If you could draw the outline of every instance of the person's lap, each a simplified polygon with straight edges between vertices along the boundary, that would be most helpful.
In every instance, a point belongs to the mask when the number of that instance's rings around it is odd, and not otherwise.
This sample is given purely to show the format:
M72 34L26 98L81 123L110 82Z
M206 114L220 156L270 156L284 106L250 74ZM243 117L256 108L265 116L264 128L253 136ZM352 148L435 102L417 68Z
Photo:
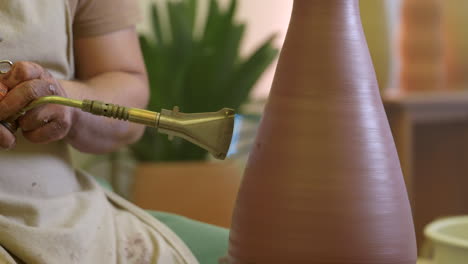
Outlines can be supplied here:
M228 229L193 220L186 217L165 212L155 211L146 211L151 215L171 229L189 248L201 264L218 264L218 260L226 256L228 247L229 231ZM111 186L106 182L98 178L97 180L105 189L112 190Z

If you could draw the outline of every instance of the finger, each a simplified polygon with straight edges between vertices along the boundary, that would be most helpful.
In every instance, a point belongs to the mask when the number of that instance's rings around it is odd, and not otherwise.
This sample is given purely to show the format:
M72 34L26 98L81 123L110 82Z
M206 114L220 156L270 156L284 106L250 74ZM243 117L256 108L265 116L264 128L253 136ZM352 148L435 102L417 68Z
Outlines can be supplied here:
M35 79L39 79L50 80L50 74L43 68L39 65L31 62L27 62L21 61L23 62L16 62L12 67L9 72L0 77L0 81L10 89L14 88L21 83Z
M5 85L1 83L0 84L0 100L1 100L5 97L8 92L8 87Z
M69 126L65 123L66 121L58 119L55 119L46 124L39 128L31 131L23 131L24 137L33 143L48 143L62 139L68 134Z
M50 95L54 95L58 92L55 86L47 82L42 80L34 79L35 80L28 81L21 84L14 89L8 92L8 93L0 102L0 120L4 120L11 116L15 115L30 103L36 99L45 96Z
M0 148L5 149L13 149L16 144L16 139L14 135L6 128L2 125L0 125Z
M53 112L57 105L47 105L50 107L43 106L33 109L29 111L23 116L18 119L18 124L22 131L31 131L39 128L50 122L51 120L56 119L56 117Z
M29 111L23 116L18 119L19 126L22 131L28 132L39 128L54 120L59 119L65 119L69 118L66 115L62 105L58 105L50 104L51 105L46 105L33 109Z

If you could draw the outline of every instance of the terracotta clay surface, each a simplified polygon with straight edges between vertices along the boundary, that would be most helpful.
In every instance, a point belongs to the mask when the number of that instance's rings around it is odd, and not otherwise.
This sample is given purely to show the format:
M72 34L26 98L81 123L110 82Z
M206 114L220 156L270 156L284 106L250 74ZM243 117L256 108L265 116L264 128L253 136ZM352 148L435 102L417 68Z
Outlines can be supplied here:
M291 23L259 132L245 172L235 207L230 238L229 254L231 263L287 263L416 264L416 246L411 212L399 163L391 133L381 101L375 76L361 24L358 0L295 0Z

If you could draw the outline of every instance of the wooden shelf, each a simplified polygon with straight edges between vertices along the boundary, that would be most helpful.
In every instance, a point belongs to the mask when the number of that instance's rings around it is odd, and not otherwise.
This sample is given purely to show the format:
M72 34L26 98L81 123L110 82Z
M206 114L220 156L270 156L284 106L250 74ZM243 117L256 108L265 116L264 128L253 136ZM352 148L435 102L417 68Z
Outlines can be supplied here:
M407 111L411 119L415 122L424 122L445 121L465 119L468 119L468 91L452 91L450 92L426 92L407 94L389 94L384 97L384 104L387 109L391 109L393 111Z
M468 184L468 91L457 91L455 92L424 92L418 93L385 95L383 100L398 152L413 212L418 243L419 248L424 244L423 228L430 222L440 217L464 214L468 214L468 193L465 188Z

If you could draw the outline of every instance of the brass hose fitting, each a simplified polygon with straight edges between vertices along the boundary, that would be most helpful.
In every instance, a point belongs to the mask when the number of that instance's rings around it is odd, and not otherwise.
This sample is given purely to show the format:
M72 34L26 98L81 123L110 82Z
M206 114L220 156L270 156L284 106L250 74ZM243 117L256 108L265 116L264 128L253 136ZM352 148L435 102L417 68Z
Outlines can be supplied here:
M16 131L15 122L10 120L15 120L26 112L43 104L59 104L77 108L95 115L108 117L140 124L147 126L158 128L158 132L167 134L170 140L175 136L185 139L199 146L208 151L217 159L225 159L230 146L234 127L234 121L235 113L233 109L224 108L216 112L187 114L189 113L180 113L177 106L172 111L163 109L161 113L135 108L130 108L113 104L92 100L85 100L81 101L57 96L46 96L35 100L18 114L8 121L0 121L6 127L13 133Z

